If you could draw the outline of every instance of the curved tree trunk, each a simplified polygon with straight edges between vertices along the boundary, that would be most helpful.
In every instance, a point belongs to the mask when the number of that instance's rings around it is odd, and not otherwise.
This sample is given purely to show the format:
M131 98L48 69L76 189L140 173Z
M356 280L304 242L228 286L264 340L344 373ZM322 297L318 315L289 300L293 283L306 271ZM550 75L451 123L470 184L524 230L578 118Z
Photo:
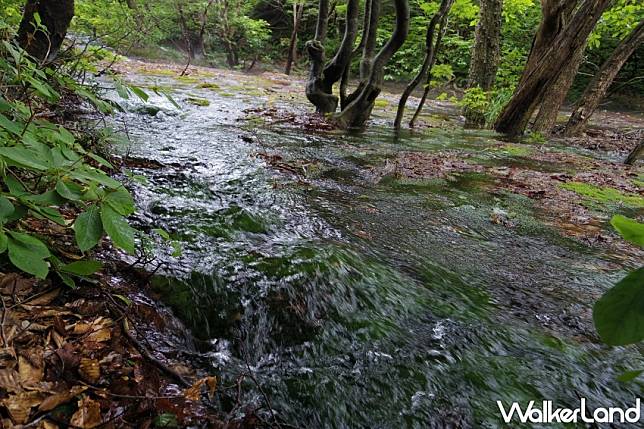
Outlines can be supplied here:
M559 77L567 60L584 44L605 9L611 4L612 0L584 0L572 17L569 24L560 32L539 57L532 66L526 67L520 83L512 98L495 123L495 129L500 132L512 135L517 135L523 132L536 106L543 98L544 93Z
M350 77L350 69L352 60L364 49L367 40L369 36L371 16L372 6L372 0L365 0L365 5L364 10L362 32L359 45L352 51L351 57L344 70L340 83L340 102L341 110L345 108L349 104L350 100L348 93L347 94Z
M426 49L423 63L419 72L407 86L403 92L400 99L394 124L396 130L400 129L407 101L412 92L416 89L423 79L431 70L435 62L436 53L439 48L439 39L436 39L438 43L434 44L434 35L436 27L441 20L446 16L453 4L455 0L442 0L439 10L433 16L428 25L426 35Z
M344 110L334 118L338 125L345 128L360 128L364 126L371 114L376 98L380 94L382 85L384 81L384 68L391 58L400 48L406 39L409 29L409 6L407 0L394 0L396 15L396 22L393 34L387 43L380 51L371 64L368 80L361 82L356 92L356 96ZM377 4L377 0L373 1Z
M322 68L325 56L323 41L316 39L307 43L307 48L311 62L311 69L306 89L306 94L309 101L315 105L318 113L326 114L335 112L338 105L338 97L332 94L333 85L340 80L348 63L351 58L358 28L359 0L349 0L347 4L347 11L344 36L341 44L335 56L327 65ZM319 19L316 34L326 34L326 29L318 27L320 26L327 27L326 20L323 24ZM323 0L321 0L319 16L323 14Z
M65 38L67 31L74 14L74 0L47 1L29 0L26 3L23 16L18 31L17 38L18 44L37 60L43 62L51 61L55 59ZM40 17L41 24L46 28L47 32L37 29L34 19L36 12Z
M431 66L426 75L426 79L423 94L421 98L413 116L409 123L409 127L412 128L415 126L415 123L421 113L429 94L432 74L431 73L431 69L433 66L433 59ZM442 39L446 31L447 21L448 16L446 13L442 18L440 22L439 29L435 44L436 48L440 46Z
M493 87L500 59L502 14L502 0L481 0L479 21L475 31L475 39L468 76L467 88L478 87L485 91L489 91ZM463 113L466 119L465 128L483 128L485 124L485 117L478 112L468 109L464 109Z
M580 134L585 128L590 118L596 109L624 64L640 44L644 42L644 21L641 21L625 39L620 42L611 55L604 63L586 88L575 108L566 126L564 133L567 136L574 136Z

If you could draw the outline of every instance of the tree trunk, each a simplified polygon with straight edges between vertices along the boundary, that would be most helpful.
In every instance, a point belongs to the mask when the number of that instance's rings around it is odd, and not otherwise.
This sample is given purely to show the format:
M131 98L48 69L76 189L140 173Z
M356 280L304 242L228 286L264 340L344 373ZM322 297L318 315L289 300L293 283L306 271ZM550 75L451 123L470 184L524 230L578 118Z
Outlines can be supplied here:
M394 31L390 39L380 51L371 64L368 80L362 82L359 86L357 95L343 111L334 117L334 119L338 125L344 128L360 128L364 126L370 116L376 99L381 92L381 88L384 82L384 68L394 54L400 49L407 37L409 29L409 25L410 15L408 0L394 0L394 4L396 13L396 21ZM378 0L374 0L372 5L378 3ZM371 11L373 16L374 10Z
M316 112L323 114L336 112L339 99L333 93L333 85L340 80L351 58L358 29L359 0L348 0L344 38L334 58L323 68L324 56L324 47L321 41L316 40L306 43L312 65L306 89L306 94L309 101L316 106Z
M397 114L394 123L395 131L400 129L407 101L412 92L414 91L426 75L431 72L431 69L435 62L436 54L439 48L440 39L436 39L438 43L434 44L434 35L436 27L441 20L446 16L453 4L455 0L442 0L439 10L433 16L428 25L426 35L426 49L423 63L420 70L413 80L408 85L403 92L398 105Z
M561 31L555 30L556 37L548 46L541 48L544 52L540 55L538 60L531 60L533 53L529 56L528 65L524 72L520 83L512 98L496 121L495 127L497 131L511 135L518 135L524 131L537 103L541 101L546 90L559 78L566 62L581 46L585 44L590 33L594 28L604 10L611 4L612 0L584 0L572 17L569 24ZM562 9L565 5L555 5L555 9ZM544 5L548 6L551 0L544 0ZM539 40L534 41L533 52ZM544 21L546 17L545 13L549 10L544 9ZM574 3L570 1L566 3Z
M480 16L475 32L475 39L468 76L467 88L478 87L485 91L489 91L493 87L500 59L502 14L502 0L480 0ZM463 112L466 119L465 128L483 128L485 124L485 117L478 112L465 108Z
M644 156L644 141L640 141L636 147L631 151L629 155L625 161L625 164L629 165L633 165L638 159L642 159Z
M17 38L18 44L37 60L41 62L49 62L55 59L65 38L67 31L74 14L74 0L47 1L29 0L26 3L24 13L19 28ZM46 28L47 32L37 29L34 16L37 12L42 25Z
M431 66L428 72L426 78L423 94L421 98L413 116L409 123L409 127L412 128L414 127L415 123L421 112L427 99L430 90L431 78ZM436 48L440 46L442 39L446 31L447 20L448 16L446 13L442 18L440 22L439 29L437 37L435 44Z
M586 44L582 44L565 65L559 77L545 92L542 97L542 101L539 106L539 110L531 129L534 132L538 132L544 135L550 135L555 125L560 109L564 102L573 83L583 59Z
M567 136L574 136L580 134L585 128L589 120L608 90L614 79L624 64L642 42L644 42L644 19L632 31L615 49L611 55L602 65L599 71L589 83L574 110L566 126L564 133Z
M285 75L290 75L292 68L293 63L297 60L297 41L299 28L301 20L303 15L304 7L303 3L294 2L293 7L293 28L290 40L287 60L285 70Z

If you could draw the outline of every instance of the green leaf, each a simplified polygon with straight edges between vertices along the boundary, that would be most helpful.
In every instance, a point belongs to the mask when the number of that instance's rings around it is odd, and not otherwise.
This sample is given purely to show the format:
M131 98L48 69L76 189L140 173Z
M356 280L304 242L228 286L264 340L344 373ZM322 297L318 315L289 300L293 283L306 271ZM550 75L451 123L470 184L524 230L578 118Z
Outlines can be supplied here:
M46 245L39 240L29 235L13 231L9 231L8 244L8 248L9 258L13 265L25 272L42 279L46 278L49 270L49 267L45 259L51 255Z
M22 134L23 128L21 125L15 122L10 120L5 116L1 114L0 115L0 128L2 128L16 135L16 136L20 136Z
M170 240L170 235L165 230L161 229L157 228L159 229L153 229L152 231L156 233L162 238L165 240Z
M10 216L15 212L15 208L13 205L7 198L0 196L0 222L3 222Z
M89 261L77 261L63 266L59 269L64 272L80 276L87 276L91 275L95 273L103 268L103 264L97 261L87 260Z
M593 315L595 326L601 338L606 344L616 346L634 344L644 339L644 266L630 274L602 296L594 306Z
M103 172L86 165L76 169L72 173L74 177L84 182L97 182L100 184L112 189L117 189L123 186L122 184L116 180L113 179Z
M621 215L615 215L611 220L612 225L624 239L633 243L641 247L644 247L644 224L638 222L634 220Z
M114 169L114 167L110 162L103 158L97 155L92 153L88 153L87 155L94 160L105 167L110 169Z
M103 227L107 234L113 241L114 245L122 249L131 254L135 253L135 231L128 223L126 219L107 204L101 204L101 218Z
M173 428L178 427L178 421L176 415L171 413L166 413L158 415L154 420L153 424L154 422L155 427L168 428Z
M130 84L129 88L134 94L144 102L148 101L149 97L147 93L142 90L141 88L131 85Z
M111 206L115 211L124 216L127 216L134 213L135 209L134 202L128 190L124 187L120 187L120 188L114 191L107 194L105 198L105 202Z
M92 206L86 211L78 216L74 224L74 228L76 241L81 251L85 252L96 246L100 240L103 234L103 228L99 211L98 206Z
M23 147L0 147L0 155L18 166L25 167L37 170L47 170L49 166L42 160L38 158L38 154Z
M119 299L125 303L128 307L132 305L134 303L130 299L123 295L117 294L113 294L113 296Z
M8 241L8 239L4 231L0 230L0 254L4 253L7 249Z
M623 373L619 376L617 378L618 381L623 382L629 382L635 379L644 373L644 370L633 370L631 371L627 371Z
M63 180L59 180L57 183L55 188L57 193L62 197L68 200L76 201L80 201L82 197L82 188L78 185L72 182L64 182Z

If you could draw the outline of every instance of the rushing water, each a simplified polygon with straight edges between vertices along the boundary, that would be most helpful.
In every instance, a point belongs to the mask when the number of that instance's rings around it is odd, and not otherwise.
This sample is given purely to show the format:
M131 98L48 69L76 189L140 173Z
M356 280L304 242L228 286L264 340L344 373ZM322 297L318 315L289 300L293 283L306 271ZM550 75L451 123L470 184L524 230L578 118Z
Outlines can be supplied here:
M183 255L177 259L169 258L167 249L158 248L158 256L172 268L154 282L163 299L190 326L213 373L223 375L223 385L233 385L237 374L251 370L262 390L247 378L242 388L242 407L233 408L231 393L222 395L221 408L238 418L250 403L269 421L264 393L280 421L301 427L502 427L496 402L553 400L558 405L577 409L580 396L588 399L590 408L602 406L630 406L641 392L641 383L617 383L616 376L623 371L644 366L637 348L604 348L594 339L590 316L592 301L624 274L613 259L564 239L535 219L536 208L523 196L489 192L488 177L471 174L424 182L410 182L383 175L388 159L399 151L479 147L484 163L513 163L512 157L484 151L494 136L454 130L434 130L394 139L389 129L378 123L363 135L304 132L296 127L264 126L258 120L244 120L242 109L263 104L263 97L235 97L165 79L164 84L176 86L175 99L195 95L210 100L210 107L185 104L179 112L158 96L151 101L164 109L158 115L125 114L132 143L128 150L132 156L156 160L165 166L160 169L133 169L148 179L134 189L140 207L139 224L144 228L164 228L183 244ZM267 165L265 153L282 155L282 162L304 166L304 179ZM490 214L497 208L513 214L514 228L490 223Z

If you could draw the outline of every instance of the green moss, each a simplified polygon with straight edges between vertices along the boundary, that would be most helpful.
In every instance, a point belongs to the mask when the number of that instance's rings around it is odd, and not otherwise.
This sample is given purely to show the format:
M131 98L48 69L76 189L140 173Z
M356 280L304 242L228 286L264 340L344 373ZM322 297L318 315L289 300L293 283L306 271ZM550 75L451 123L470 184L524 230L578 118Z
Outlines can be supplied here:
M168 69L147 69L143 68L138 71L138 72L145 75L149 75L168 76L176 76L177 74L174 70Z
M188 97L186 100L188 103L199 106L209 106L211 102L206 99L195 97Z
M201 79L196 77L190 76L181 76L177 77L177 80L183 83L187 83L191 84L194 83L198 83L202 80Z
M644 207L644 198L636 194L626 193L620 191L614 188L608 187L602 187L580 182L569 182L561 185L561 188L572 191L586 198L586 202L592 203L609 204L621 204L637 208Z
M378 99L374 102L374 106L380 108L386 108L390 104L388 100L384 99Z
M494 148L493 150L499 151L507 154L511 156L526 157L533 153L533 147L525 145L515 144L507 144Z
M221 88L218 84L210 82L204 82L199 84L195 87L202 89L218 90Z

